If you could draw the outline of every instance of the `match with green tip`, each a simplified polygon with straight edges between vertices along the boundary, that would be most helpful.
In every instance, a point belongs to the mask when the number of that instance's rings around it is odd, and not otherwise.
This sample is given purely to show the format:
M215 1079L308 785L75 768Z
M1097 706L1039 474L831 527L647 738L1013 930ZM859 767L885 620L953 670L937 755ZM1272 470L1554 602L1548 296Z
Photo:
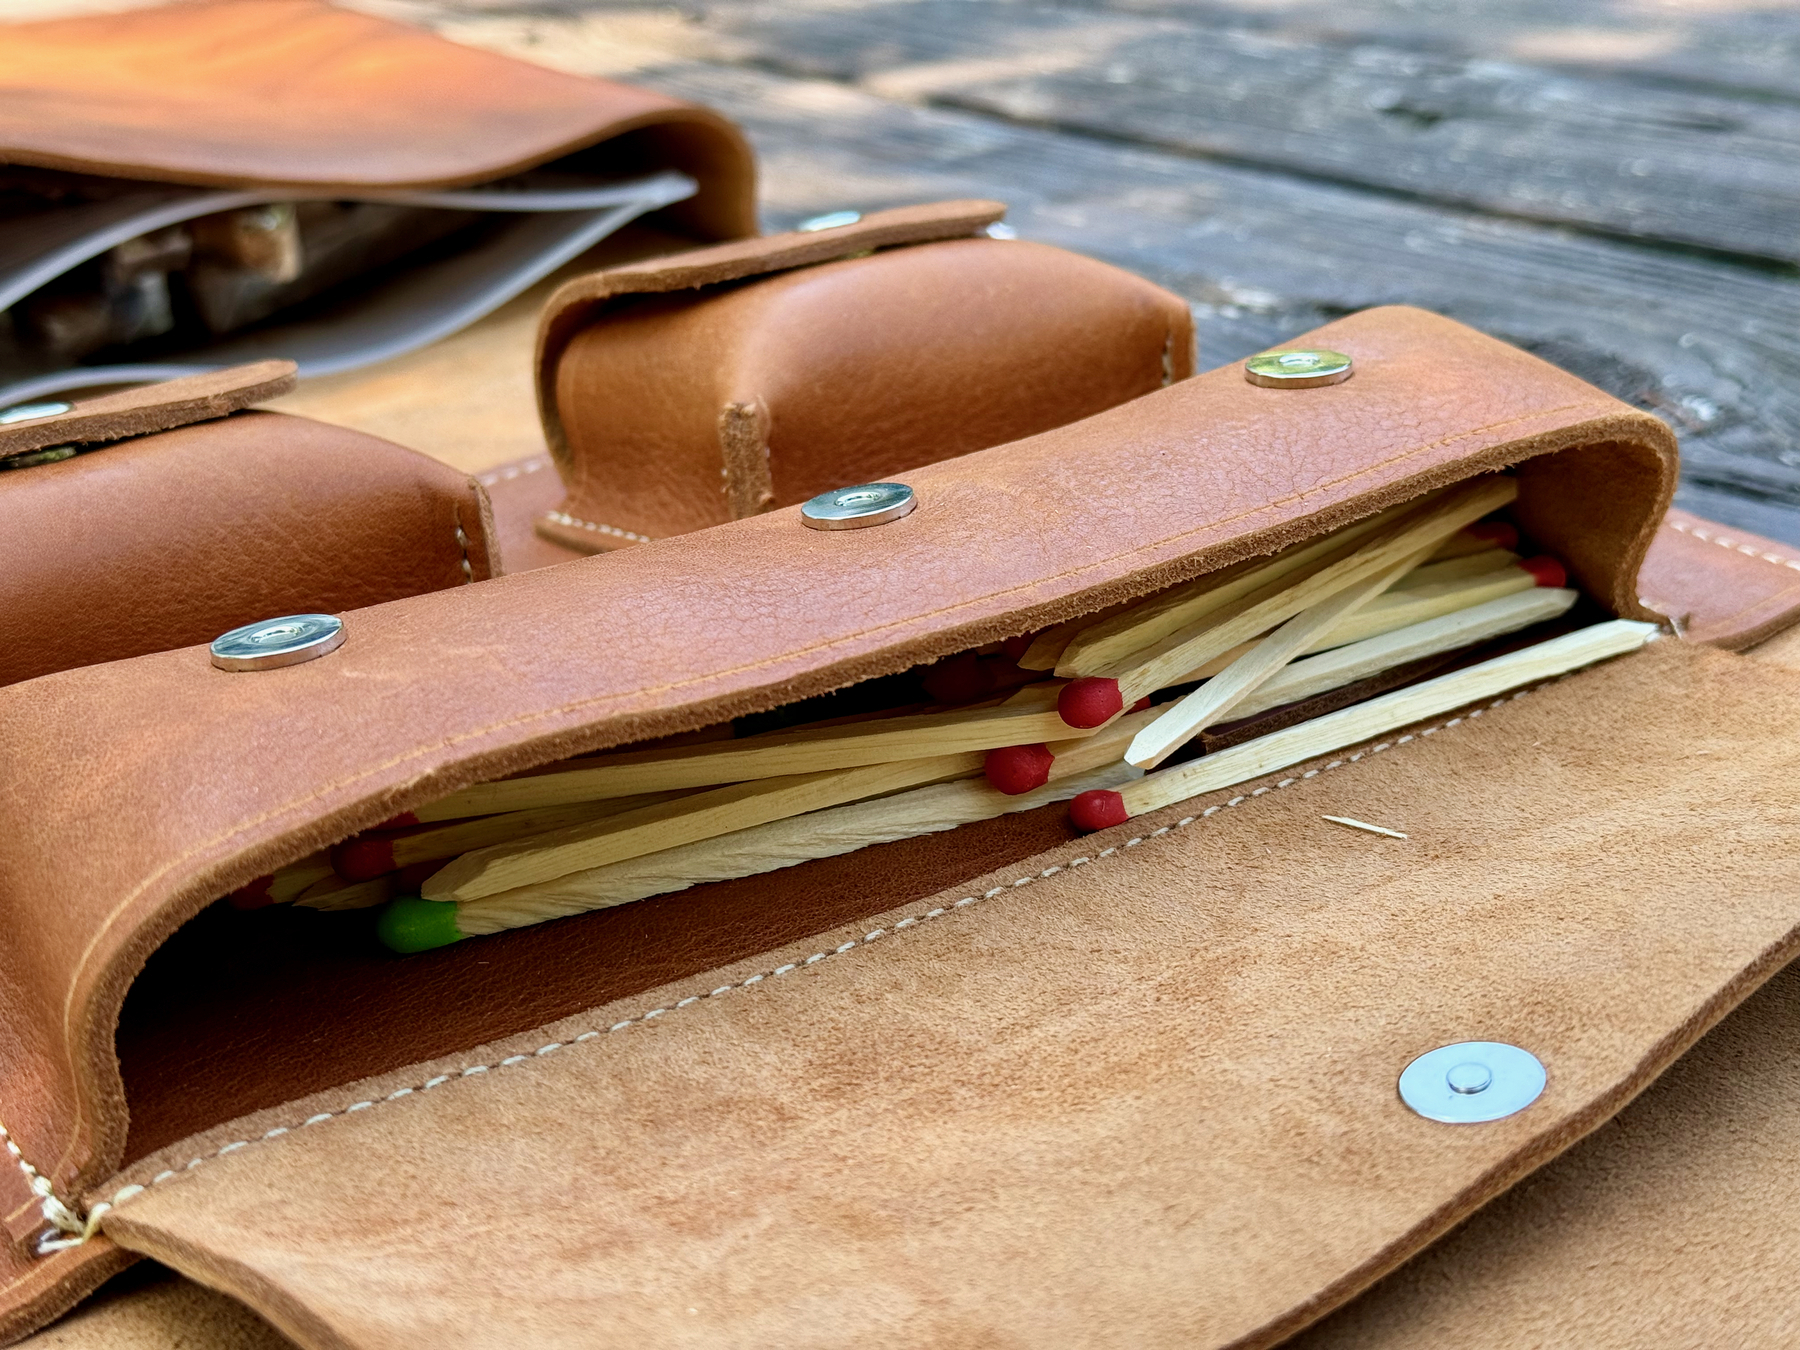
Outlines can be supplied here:
M466 935L457 924L459 904L426 900L416 896L402 896L389 901L378 918L376 932L381 941L395 953L408 954L434 949L462 940Z

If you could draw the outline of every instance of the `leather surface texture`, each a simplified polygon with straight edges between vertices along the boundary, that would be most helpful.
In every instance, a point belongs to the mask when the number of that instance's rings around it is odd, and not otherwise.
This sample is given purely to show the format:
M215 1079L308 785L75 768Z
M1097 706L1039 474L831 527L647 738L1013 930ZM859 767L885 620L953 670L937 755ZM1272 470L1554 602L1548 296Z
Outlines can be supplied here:
M701 239L755 234L753 155L739 130L718 114L646 90L570 75L453 43L427 32L313 0L194 0L144 9L4 26L0 36L9 59L0 75L0 161L110 176L202 185L277 185L307 188L455 187L506 176L608 140L622 171L647 166L681 168L703 184L698 196L667 214Z
M971 238L866 248L893 233L889 212L860 223L865 234L836 242L854 256L794 265L794 252L842 229L761 240L763 276L693 285L723 269L676 258L689 286L671 292L666 277L641 266L566 286L546 310L543 379L549 442L559 449L568 498L540 522L540 531L560 543L593 551L676 534L799 502L832 488L885 479L932 461L1028 436L1091 415L1193 373L1192 317L1181 299L1119 269L1044 245ZM730 245L709 252L745 259L750 248ZM966 203L948 203L944 214L967 219ZM656 290L622 295L628 284Z
M1800 858L1800 676L1669 640L1651 649L1336 761L1186 803L915 904L535 1032L231 1123L144 1161L91 1197L113 1238L242 1299L304 1347L1042 1344L1268 1346L1324 1313L1604 1121L1796 950L1800 912L1790 882ZM1414 1116L1395 1095L1396 1075L1419 1052L1473 1038L1530 1047L1549 1071L1545 1095L1515 1117L1481 1126L1446 1126ZM1376 840L1320 821L1333 812L1404 826L1407 841Z
M1640 576L1640 595L1647 607L1668 616L1687 640L1737 651L1764 641L1800 620L1800 550L1672 508L1653 541Z
M0 427L0 460L35 450L72 443L88 445L115 441L218 418L290 392L296 384L294 363L287 361L266 361L75 400L68 411L46 418Z
M485 579L496 570L484 491L467 476L398 445L303 418L249 411L111 445L69 459L0 473L0 510L8 524L0 536L0 684L204 642L242 624L294 613L343 611Z
M1423 311L1389 308L1352 316L1296 340L1352 353L1359 371L1348 383L1308 392L1257 389L1233 367L1181 382L1071 426L913 471L920 509L882 528L830 534L803 529L791 507L646 546L351 612L345 646L325 660L246 677L213 670L199 647L51 675L0 691L1 922L12 936L0 954L0 1117L24 1160L61 1195L77 1195L114 1173L130 1127L112 1036L128 987L153 951L218 896L280 865L456 788L589 750L713 724L1058 621L1261 554L1473 473L1513 465L1522 489L1514 514L1588 592L1618 613L1637 614L1635 572L1674 487L1674 444L1664 425L1530 356ZM492 1039L495 1009L454 992L503 948L469 942L437 966L444 994L431 1011L443 1053ZM346 997L335 1035L360 1039L379 1067L393 1032ZM103 1242L34 1263L7 1247L7 1281L106 1259ZM0 1183L19 1189L6 1216L14 1238L29 1236L37 1206L3 1167ZM301 1042L280 1055L298 1092L321 1086ZM767 886L771 908L806 892L784 873ZM867 878L853 892L871 913L888 906ZM22 1330L29 1321L11 1304L0 1327ZM525 962L513 985L528 988L538 969Z

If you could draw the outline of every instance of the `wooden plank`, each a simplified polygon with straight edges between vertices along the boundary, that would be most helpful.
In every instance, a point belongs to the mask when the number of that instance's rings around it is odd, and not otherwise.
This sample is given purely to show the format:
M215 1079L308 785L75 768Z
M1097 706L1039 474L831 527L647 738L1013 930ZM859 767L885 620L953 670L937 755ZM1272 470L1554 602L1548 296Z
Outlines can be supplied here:
M1792 262L1800 260L1800 106L1714 92L1665 88L1451 54L1267 35L1195 20L1020 6L995 0L894 0L847 9L825 0L788 0L778 9L734 3L710 6L686 36L718 58L752 61L787 74L853 81L884 97L953 107L1175 151L1279 168L1503 214Z

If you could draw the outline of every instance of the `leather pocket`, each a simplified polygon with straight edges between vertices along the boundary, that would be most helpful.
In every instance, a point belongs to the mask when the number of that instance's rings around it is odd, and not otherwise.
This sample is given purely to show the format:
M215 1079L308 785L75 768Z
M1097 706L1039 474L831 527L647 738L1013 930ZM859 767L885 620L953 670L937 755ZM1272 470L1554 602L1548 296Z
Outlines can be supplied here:
M396 961L342 943L307 953L216 948L196 914L254 877L454 790L566 757L748 715L1035 629L1255 557L1470 476L1510 466L1520 482L1519 521L1605 609L1638 616L1633 576L1672 487L1673 449L1661 424L1516 351L1419 311L1376 310L1302 339L1352 353L1358 372L1347 384L1300 392L1252 388L1235 368L1183 382L1076 425L909 473L922 506L878 530L805 531L791 509L583 562L351 613L346 644L329 658L279 672L226 676L192 649L34 681L30 701L0 690L0 733L14 746L0 788L0 820L11 839L0 895L13 941L0 956L10 1015L0 1119L56 1196L80 1196L138 1151L335 1084L457 1051L736 962L856 917L918 902L989 867L1009 870L1068 836L1031 817L796 869L731 891L696 892ZM115 1068L113 1033L127 990L153 952L186 924L206 960L126 1011ZM933 977L968 992L990 969L948 964ZM1035 869L1058 868L1055 893L1087 869L1056 853ZM96 1261L93 1243L45 1260ZM1143 942L1155 947L1158 918L1144 913ZM1111 982L1109 999L1132 998L1130 982Z

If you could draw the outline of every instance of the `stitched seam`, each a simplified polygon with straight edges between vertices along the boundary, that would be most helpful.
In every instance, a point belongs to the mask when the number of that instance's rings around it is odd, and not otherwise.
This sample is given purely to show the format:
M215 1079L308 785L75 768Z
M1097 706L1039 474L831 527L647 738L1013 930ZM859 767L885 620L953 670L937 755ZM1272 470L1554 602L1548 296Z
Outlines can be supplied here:
M0 1122L0 1140L23 1175L32 1194L38 1198L43 1217L53 1230L69 1236L63 1240L52 1239L49 1233L42 1235L37 1246L38 1255L47 1255L65 1245L78 1245L90 1236L92 1231L76 1212L56 1195L51 1182L29 1163L10 1132Z
M601 1028L583 1031L567 1041L553 1041L529 1053L510 1055L492 1063L475 1064L430 1078L415 1086L403 1087L382 1098L357 1101L337 1111L319 1112L293 1125L276 1127L257 1137L232 1141L207 1154L196 1156L179 1169L167 1168L142 1184L128 1184L91 1208L83 1228L90 1237L104 1215L146 1191L191 1173L208 1161L326 1122L496 1070L517 1067L556 1052L641 1025L735 991L750 990L763 983L850 953L884 938L1067 871L1093 865L1281 789L1299 785L1326 773L1457 727L1559 681L1551 680L1501 697L1418 732L1411 732L1249 791L1089 856L1075 857L986 890L896 921L889 930L878 928L838 946L630 1017ZM78 1245L85 1237L62 1245Z
M541 455L528 460L478 476L477 480L483 487L492 487L501 482L512 481L519 477L535 473L550 465L552 459L547 455Z
M95 930L82 953L65 994L62 1021L66 1040L74 995L89 956L119 916L162 877L193 858L273 818L406 763L500 731L558 718L611 701L674 693L692 684L744 675L770 666L827 652L836 647L862 641L889 628L942 619L964 608L990 603L1014 593L1074 577L1147 550L1160 549L1196 533L1190 530L1042 578L877 627L861 630L791 652L754 661L727 670L623 694L602 695L512 717L444 739L433 746L419 747L334 781L241 822L188 849L159 868L119 901ZM1207 530L1230 526L1243 518L1378 471L1437 448L1491 433L1512 425L1587 408L1602 409L1607 405L1586 401L1512 417L1401 452L1378 463L1211 524ZM78 1104L69 1137L71 1148L85 1120L85 1107Z
M463 585L472 584L474 580L472 567L468 554L469 539L460 523L460 509L453 507L453 520L455 524L455 538L460 554L460 567L464 577Z
M1670 528L1705 542L1711 543L1737 553L1800 572L1800 561L1763 551L1751 545L1741 543L1721 535L1677 521L1665 521Z
M551 510L544 513L546 519L560 525L580 528L588 531L611 535L634 542L653 542L652 537L607 524L590 522L561 511Z

